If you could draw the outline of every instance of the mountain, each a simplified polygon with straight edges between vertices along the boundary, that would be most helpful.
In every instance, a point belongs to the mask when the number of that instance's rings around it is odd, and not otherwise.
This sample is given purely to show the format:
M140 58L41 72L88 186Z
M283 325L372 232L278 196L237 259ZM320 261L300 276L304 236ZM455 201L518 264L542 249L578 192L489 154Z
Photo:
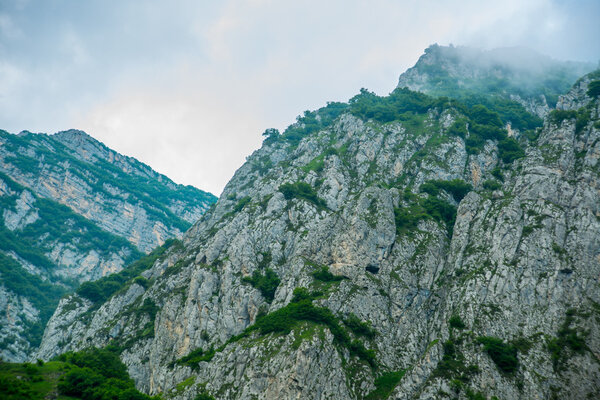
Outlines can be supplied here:
M468 104L493 99L512 100L526 108L530 112L541 117L545 116L556 104L559 95L566 93L576 79L596 68L590 63L567 62L555 60L526 48L518 47L484 50L468 47L461 47L432 45L428 47L415 65L400 76L397 87L405 87L435 96L446 96L459 98Z
M122 156L83 132L72 130L51 135L23 132L17 136L0 130L0 310L0 354L4 360L24 360L39 343L46 323L54 311L60 297L81 283L116 272L170 238L179 237L217 199L210 194L189 186L178 185L133 158Z
M148 394L163 393L174 399L214 398L219 399L293 398L406 399L457 398L465 399L596 398L600 393L600 286L600 162L600 71L577 80L543 119L517 107L511 114L493 92L482 104L465 104L461 96L435 97L400 87L382 98L364 89L347 103L333 103L303 115L282 133L271 128L261 149L254 152L226 186L218 202L184 235L182 244L175 243L142 268L136 268L111 296L98 296L111 277L100 279L97 286L62 299L46 330L37 357L47 360L63 352L94 346L117 353L139 389Z

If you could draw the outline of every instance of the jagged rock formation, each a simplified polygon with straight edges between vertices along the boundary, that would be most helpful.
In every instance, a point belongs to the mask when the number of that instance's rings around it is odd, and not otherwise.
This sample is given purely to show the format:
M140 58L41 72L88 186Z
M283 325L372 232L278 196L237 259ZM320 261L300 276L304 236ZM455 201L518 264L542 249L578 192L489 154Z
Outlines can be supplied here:
M194 188L178 185L134 159L116 153L81 131L68 131L49 136L24 132L16 136L0 130L0 354L3 359L17 361L26 359L40 342L45 325L62 295L77 284L113 273L171 237L180 236L215 200L214 196Z
M192 187L179 185L131 157L124 156L108 148L82 131L71 130L51 135L24 132L15 136L1 130L0 170L18 183L32 190L36 195L56 201L69 207L75 212L94 222L104 230L125 238L143 252L147 252L160 245L168 238L181 236L184 231L201 216L216 199L213 195Z
M598 73L580 79L536 131L502 130L508 121L482 107L467 108L455 101L437 100L399 89L383 100L365 91L345 105L336 103L303 116L282 135L273 132L229 182L216 206L185 234L183 247L173 247L150 268L101 305L77 295L62 300L46 331L38 356L47 359L67 350L108 346L119 353L139 389L152 394L162 392L177 399L190 399L205 391L219 399L324 398L415 399L444 398L583 398L600 396L600 305L600 174L600 101L587 92Z

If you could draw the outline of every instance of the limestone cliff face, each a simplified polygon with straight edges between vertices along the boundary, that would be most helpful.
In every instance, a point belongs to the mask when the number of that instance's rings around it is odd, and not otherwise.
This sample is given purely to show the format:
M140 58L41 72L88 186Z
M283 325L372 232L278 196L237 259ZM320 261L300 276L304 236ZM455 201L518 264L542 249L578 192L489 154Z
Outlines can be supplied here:
M79 283L95 279L116 272L169 237L177 237L215 201L214 196L194 188L177 185L136 160L116 153L81 131L69 131L51 135L24 133L13 135L0 130L0 355L4 360L21 361L29 357L39 344L45 325L62 295Z
M379 122L343 112L327 125L299 139L271 138L237 171L218 202L185 234L183 248L174 248L141 275L102 305L75 295L62 300L47 328L37 357L47 359L67 350L109 345L119 351L138 387L151 394L162 392L178 399L191 399L205 390L218 399L325 398L393 398L398 399L463 398L588 398L600 396L599 282L600 270L600 103L586 94L591 77L585 77L557 103L563 113L550 113L534 138L523 138L518 130L511 133L525 150L522 156L508 157L501 141L488 139L476 151L471 147L475 125L468 125L465 136L450 134L463 117L460 107L432 107L415 119Z
M212 195L192 187L179 185L131 157L124 156L108 148L82 131L70 130L52 135L36 134L26 132L16 135L0 132L0 171L8 175L13 180L35 192L38 196L51 199L67 206L77 213L92 221L104 230L125 238L141 251L147 252L164 242L167 238L180 236L217 199Z

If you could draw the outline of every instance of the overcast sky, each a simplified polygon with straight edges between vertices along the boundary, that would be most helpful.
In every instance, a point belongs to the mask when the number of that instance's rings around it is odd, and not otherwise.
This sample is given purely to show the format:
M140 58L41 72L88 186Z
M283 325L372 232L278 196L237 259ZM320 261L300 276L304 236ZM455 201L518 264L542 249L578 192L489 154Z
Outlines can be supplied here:
M73 128L82 129L115 150L139 159L179 183L194 185L217 195L248 155L262 144L261 132L270 127L285 129L303 110L321 107L328 101L346 101L364 87L383 95L393 90L399 74L414 64L425 48L432 43L478 46L484 48L521 45L530 47L555 58L597 62L600 57L600 1L507 0L491 2L476 0L439 1L267 0L177 1L105 0L0 0L0 128L15 133L25 130L50 133Z

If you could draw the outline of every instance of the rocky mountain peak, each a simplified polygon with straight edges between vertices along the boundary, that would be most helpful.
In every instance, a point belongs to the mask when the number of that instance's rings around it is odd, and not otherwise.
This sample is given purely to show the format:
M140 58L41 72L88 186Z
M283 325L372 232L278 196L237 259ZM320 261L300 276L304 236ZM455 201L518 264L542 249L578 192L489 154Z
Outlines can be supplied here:
M512 90L510 74L502 75L505 86L488 94L479 86L488 75L478 72L464 77L463 89L453 88L454 98L439 98L401 88L381 97L364 89L347 103L333 103L298 117L283 133L273 132L231 179L218 202L184 236L183 245L170 247L152 264L104 299L84 290L63 300L47 327L38 356L46 360L64 351L106 346L119 354L139 389L151 394L166 393L179 400L211 395L218 399L289 398L409 399L452 398L592 398L600 394L600 344L599 319L600 193L600 130L598 97L592 90L600 82L593 74L576 84L559 104L580 109L548 111L542 121L502 95ZM420 65L404 75L426 83L426 87L448 90L450 79L433 86L431 76L454 76L444 65L431 63L429 70Z

